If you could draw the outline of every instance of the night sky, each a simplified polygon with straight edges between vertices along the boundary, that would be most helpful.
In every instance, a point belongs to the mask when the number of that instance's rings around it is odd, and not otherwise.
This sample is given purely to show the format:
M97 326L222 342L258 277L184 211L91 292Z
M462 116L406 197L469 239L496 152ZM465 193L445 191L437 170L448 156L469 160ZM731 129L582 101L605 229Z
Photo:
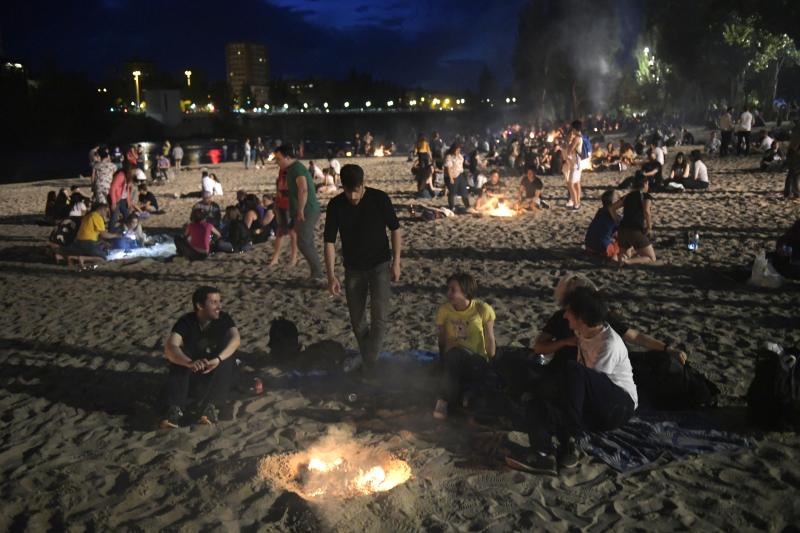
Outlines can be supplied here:
M186 68L203 68L212 80L224 78L224 43L234 41L255 41L268 45L272 77L345 77L351 67L403 86L419 86L435 89L477 89L477 77L484 63L490 67L502 85L511 82L511 56L517 35L517 14L524 0L492 2L485 0L405 0L401 1L329 0L170 0L160 1L101 0L46 2L12 0L4 2L4 14L0 24L4 53L37 69L50 60L68 70L83 71L98 80L120 68L123 62L134 57L154 60L160 69L180 73Z

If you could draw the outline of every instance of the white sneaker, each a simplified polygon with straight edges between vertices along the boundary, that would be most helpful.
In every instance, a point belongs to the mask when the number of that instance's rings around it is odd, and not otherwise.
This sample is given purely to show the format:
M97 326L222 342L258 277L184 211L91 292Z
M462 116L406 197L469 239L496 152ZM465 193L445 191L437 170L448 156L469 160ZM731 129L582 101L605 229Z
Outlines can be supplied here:
M447 401L439 399L436 404L435 408L433 412L433 417L439 420L443 420L447 418L447 409L448 405Z
M570 208L573 207L574 207L574 202L571 200L570 200L566 203L566 207Z

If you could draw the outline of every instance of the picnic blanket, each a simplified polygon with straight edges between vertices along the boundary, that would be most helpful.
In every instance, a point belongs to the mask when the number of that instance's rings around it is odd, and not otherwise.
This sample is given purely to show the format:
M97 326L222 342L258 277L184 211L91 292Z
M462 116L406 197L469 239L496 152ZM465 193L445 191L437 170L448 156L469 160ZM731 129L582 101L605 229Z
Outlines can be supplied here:
M155 258L168 258L177 254L175 243L170 241L158 243L151 246L147 246L125 250L120 249L110 250L106 258L109 261L124 259L129 259L146 257Z
M619 472L630 473L655 467L668 461L682 458L691 455L710 453L732 453L752 448L755 444L750 438L723 431L707 428L708 424L691 424L698 427L687 427L678 420L670 420L668 414L659 412L636 416L622 427L612 431L584 434L579 441L580 447L587 453L600 460Z

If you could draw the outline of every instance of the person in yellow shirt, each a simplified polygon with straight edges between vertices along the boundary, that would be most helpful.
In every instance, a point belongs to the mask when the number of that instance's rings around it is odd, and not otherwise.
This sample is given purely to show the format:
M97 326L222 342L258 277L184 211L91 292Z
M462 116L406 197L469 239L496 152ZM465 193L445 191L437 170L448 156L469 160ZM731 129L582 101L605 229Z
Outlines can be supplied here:
M448 412L448 404L461 401L463 383L485 374L490 370L490 362L496 354L496 345L494 333L495 312L489 304L475 298L477 291L477 283L471 275L464 273L457 273L450 276L447 282L447 302L439 307L435 319L438 330L439 353L444 367L439 394L433 414L436 419L446 419Z
M87 256L105 257L107 253L106 249L102 246L101 239L109 239L121 237L119 234L108 232L106 228L105 220L109 215L109 208L107 204L102 203L100 204L95 204L90 212L83 217L73 245L74 250L80 255Z

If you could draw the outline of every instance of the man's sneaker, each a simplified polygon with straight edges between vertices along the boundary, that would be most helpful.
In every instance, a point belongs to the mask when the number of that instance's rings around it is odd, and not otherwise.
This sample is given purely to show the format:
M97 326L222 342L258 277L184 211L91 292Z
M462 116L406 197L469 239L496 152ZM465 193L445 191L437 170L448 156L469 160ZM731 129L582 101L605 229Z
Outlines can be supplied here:
M548 475L554 475L557 473L556 466L556 460L552 453L533 451L528 455L524 461L508 456L505 459L506 465L514 469L530 473Z
M570 437L564 442L560 444L557 450L557 461L560 468L573 468L579 464L579 454L576 442L574 438Z
M219 419L217 410L213 404L209 403L205 408L202 413L198 420L198 424L203 425L212 425L217 423Z
M433 417L439 420L443 420L447 418L448 402L444 400L438 399L433 412Z
M161 420L158 426L163 429L171 429L178 428L181 420L183 419L184 415L180 407L174 406L170 406L167 412L166 417Z

